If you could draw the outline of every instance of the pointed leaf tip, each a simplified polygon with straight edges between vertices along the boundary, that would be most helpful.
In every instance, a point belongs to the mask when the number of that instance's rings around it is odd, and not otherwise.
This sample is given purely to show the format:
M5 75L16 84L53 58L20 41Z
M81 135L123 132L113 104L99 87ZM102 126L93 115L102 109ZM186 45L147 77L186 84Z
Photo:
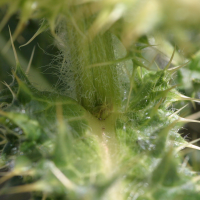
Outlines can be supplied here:
M172 74L177 71L183 67L184 67L191 61L186 62L186 63L179 66L168 69L168 73L169 72Z
M191 119L183 118L180 117L179 120L181 122L187 123L191 122L196 123L200 123L200 121Z
M200 99L192 98L179 93L179 99L177 100L189 100L195 102L200 103Z
M25 74L28 74L31 67L32 62L35 50L35 45L32 51L32 52L28 66L26 70Z
M16 51L12 37L10 27L8 26L10 37L10 39L13 50L16 63L16 65L20 63L19 62Z
M173 116L177 114L187 106L189 105L187 104L185 105L172 114L169 116L169 119L173 117Z

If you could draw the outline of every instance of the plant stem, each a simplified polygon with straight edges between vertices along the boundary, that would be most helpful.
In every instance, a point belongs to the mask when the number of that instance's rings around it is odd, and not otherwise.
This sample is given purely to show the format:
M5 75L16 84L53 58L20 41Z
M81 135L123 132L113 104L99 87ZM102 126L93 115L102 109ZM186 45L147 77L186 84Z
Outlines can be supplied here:
M118 111L120 107L121 103L120 85L118 79L118 73L117 69L116 64L110 64L103 66L98 66L98 63L106 62L110 61L115 60L112 36L110 32L98 35L93 38L88 34L88 30L91 25L93 21L93 17L83 17L77 21L76 26L74 26L74 23L67 21L67 25L65 26L67 29L67 52L68 53L64 52L66 62L70 62L75 84L76 96L78 102L87 110L95 116L100 119L105 118L112 112ZM95 67L88 67L94 64L95 64Z

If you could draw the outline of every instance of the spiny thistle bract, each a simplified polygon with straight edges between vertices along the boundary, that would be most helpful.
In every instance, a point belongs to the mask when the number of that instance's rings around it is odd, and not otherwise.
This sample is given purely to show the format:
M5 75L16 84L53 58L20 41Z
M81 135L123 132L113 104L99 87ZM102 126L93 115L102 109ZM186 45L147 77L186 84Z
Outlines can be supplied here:
M197 100L181 95L171 83L172 75L179 67L169 68L173 58L175 51L165 68L152 71L143 64L142 49L151 45L142 41L140 36L150 29L140 21L141 27L133 21L127 21L126 17L131 14L130 6L141 7L138 1L127 1L119 1L61 1L54 7L52 1L15 1L15 4L10 3L2 25L10 15L20 8L21 12L21 20L11 40L16 60L16 68L12 72L14 81L9 85L5 83L6 87L0 94L0 132L1 158L0 163L3 168L8 168L9 172L3 173L0 182L1 184L15 176L22 176L24 185L5 187L0 190L0 194L10 194L26 192L31 192L33 199L51 200L72 199L102 200L106 199L129 200L164 200L168 199L177 200L199 199L199 177L182 165L182 159L178 152L185 147L199 148L186 142L177 132L182 122L189 121L178 116L170 107L174 102L182 100ZM62 88L62 93L54 92L40 91L34 87L20 66L12 39L16 38L20 31L21 27L30 17L45 18L38 33L50 27L60 52L59 56L62 60L57 68ZM129 33L129 29L137 27L136 35ZM151 1L154 9L158 6L158 1ZM95 4L99 5L103 12L98 12L99 8ZM140 16L142 8L136 14ZM112 18L115 11L116 18ZM117 21L116 27L112 26Z

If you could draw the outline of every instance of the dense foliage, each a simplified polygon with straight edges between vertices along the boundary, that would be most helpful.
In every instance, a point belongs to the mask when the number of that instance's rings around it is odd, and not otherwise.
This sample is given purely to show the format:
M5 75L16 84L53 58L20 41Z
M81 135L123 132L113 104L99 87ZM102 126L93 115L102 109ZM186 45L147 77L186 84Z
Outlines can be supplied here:
M0 92L0 138L1 152L0 165L8 170L0 180L0 184L16 176L23 176L23 185L7 186L0 190L0 194L9 194L27 192L31 192L32 199L53 200L69 199L84 200L104 199L131 200L177 200L199 199L199 176L186 167L185 158L179 154L184 147L199 148L185 141L177 131L186 121L199 122L192 119L185 119L178 116L179 110L174 110L174 103L185 100L199 102L199 100L185 96L176 90L175 82L184 83L184 77L187 72L179 69L193 56L188 69L193 77L198 70L198 25L200 16L198 12L200 4L197 0L188 1L178 1L136 0L116 1L106 0L98 1L86 0L72 1L60 0L56 2L49 0L25 0L8 1L0 0L2 12L5 8L5 14L0 26L1 30L14 13L19 12L19 22L13 36L10 32L10 40L2 51L7 52L11 44L15 57L16 66L12 71L13 82L9 84L5 83L6 88ZM38 34L49 29L59 50L50 66L56 69L59 81L52 91L44 91L30 81L31 74L27 75L21 67L15 48L14 43L29 19L42 19L40 28L30 40L25 45L29 44ZM159 40L165 54L172 55L164 64L150 55ZM198 78L190 84L189 89L198 85ZM184 48L184 58L181 58L181 53ZM174 77L178 70L178 75L176 81ZM188 35L195 36L188 39ZM184 90L184 84L180 87Z

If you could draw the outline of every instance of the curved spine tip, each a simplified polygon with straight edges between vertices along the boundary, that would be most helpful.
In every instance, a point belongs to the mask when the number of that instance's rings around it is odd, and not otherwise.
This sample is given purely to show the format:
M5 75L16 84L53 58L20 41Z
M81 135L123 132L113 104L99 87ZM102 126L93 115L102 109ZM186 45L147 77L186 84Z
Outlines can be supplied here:
M16 95L11 88L6 82L2 82L2 84L4 84L10 91L13 97L13 100L17 99Z

